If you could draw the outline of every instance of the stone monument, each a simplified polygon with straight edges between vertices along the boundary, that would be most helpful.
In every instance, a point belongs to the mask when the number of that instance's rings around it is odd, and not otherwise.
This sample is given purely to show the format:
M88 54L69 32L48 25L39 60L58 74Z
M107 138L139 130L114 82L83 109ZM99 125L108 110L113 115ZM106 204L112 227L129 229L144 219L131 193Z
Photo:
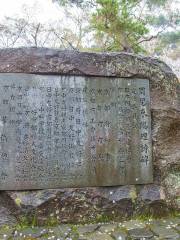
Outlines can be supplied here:
M123 218L138 214L167 214L171 211L179 208L179 197L180 193L179 178L180 163L179 158L180 127L179 106L177 94L177 78L166 64L156 59L124 53L83 53L72 51L59 51L50 49L32 48L21 48L17 49L5 49L0 51L0 100L1 126L0 139L1 143L0 176L0 196L1 207L8 217L26 216L30 221L35 215L39 224L44 224L49 216L54 216L56 211L61 222L82 222L94 220L106 217L114 219ZM30 191L13 191L29 189L45 189Z

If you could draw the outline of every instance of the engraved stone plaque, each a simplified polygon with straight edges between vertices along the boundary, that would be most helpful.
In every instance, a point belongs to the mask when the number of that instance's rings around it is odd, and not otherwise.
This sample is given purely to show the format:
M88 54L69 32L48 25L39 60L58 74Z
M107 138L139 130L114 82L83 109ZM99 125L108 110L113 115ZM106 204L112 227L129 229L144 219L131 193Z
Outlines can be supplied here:
M149 86L149 79L130 79L99 77L22 74L6 74L0 74L0 190L39 189L63 187L106 186L130 184L143 184L152 182L151 129Z

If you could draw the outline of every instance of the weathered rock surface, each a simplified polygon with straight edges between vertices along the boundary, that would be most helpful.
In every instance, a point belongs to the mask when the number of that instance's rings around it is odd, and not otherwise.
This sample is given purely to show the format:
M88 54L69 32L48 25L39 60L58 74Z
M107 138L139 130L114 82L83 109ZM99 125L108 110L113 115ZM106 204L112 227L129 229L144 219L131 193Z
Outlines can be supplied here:
M149 230L144 228L140 228L138 229L133 229L128 231L130 232L128 232L131 238L132 239L137 240L141 240L141 239L145 240L148 239L152 239L153 237L153 233Z
M14 216L19 220L23 215L30 221L35 218L41 225L48 221L67 222L79 222L97 220L103 221L107 218L119 219L123 218L127 218L137 214L151 214L157 215L168 214L170 210L175 209L179 212L180 204L180 105L176 90L178 83L177 78L166 64L156 59L124 53L84 53L68 51L59 51L50 49L32 48L21 48L19 49L6 49L0 50L0 72L4 72L50 74L59 74L82 75L131 78L135 77L142 78L146 78L150 80L151 111L152 115L153 164L154 168L154 184L135 186L125 186L94 188L86 188L64 189L33 191L10 191L0 192L0 208L4 207Z
M37 214L38 222L41 224L45 224L49 221L60 221L65 223L67 222L71 223L75 222L94 221L98 219L102 221L106 220L105 216L111 219L123 218L127 218L133 215L133 200L136 195L136 189L132 186L123 186L121 187L110 187L88 188L75 188L50 190L32 191L17 191L19 192L12 191L8 191L7 193L10 199L15 203L16 207L16 215L26 214L27 217L33 219L36 212Z

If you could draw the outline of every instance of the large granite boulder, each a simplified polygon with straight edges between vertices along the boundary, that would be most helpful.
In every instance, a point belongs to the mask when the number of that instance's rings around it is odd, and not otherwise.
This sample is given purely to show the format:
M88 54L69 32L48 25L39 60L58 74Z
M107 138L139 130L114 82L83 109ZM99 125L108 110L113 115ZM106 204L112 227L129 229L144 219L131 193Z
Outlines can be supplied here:
M150 89L152 122L153 159L154 179L154 183L146 185L107 187L85 188L64 189L28 191L2 191L0 194L0 214L4 214L8 219L12 218L20 221L22 217L29 221L36 221L40 224L62 222L72 222L103 221L111 219L117 220L131 217L138 214L156 215L157 216L166 215L173 210L179 211L180 207L180 106L177 89L178 81L170 68L164 63L156 59L124 53L82 53L74 51L59 51L50 49L34 48L21 48L17 49L6 49L0 50L0 73L28 73L51 74L59 74L80 75L114 77L137 78L145 78L150 80Z

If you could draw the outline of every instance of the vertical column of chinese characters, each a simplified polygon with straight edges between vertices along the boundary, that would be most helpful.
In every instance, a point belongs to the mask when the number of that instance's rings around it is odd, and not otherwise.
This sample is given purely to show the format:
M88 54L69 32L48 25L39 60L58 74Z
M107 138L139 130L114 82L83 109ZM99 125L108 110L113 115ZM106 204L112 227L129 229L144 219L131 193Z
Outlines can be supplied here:
M45 131L45 111L44 96L43 94L46 89L45 87L41 86L39 89L43 97L40 102L38 106L37 113L38 111L38 132L37 141L38 147L37 145L38 151L38 157L37 155L38 163L38 167L37 165L38 173L38 181L42 181L45 179L46 175L46 168L47 158L45 149L45 145L44 143L46 138Z
M88 126L88 117L87 119L88 112L87 101L88 101L86 96L87 96L88 89L87 86L83 86L81 90L82 100L81 109L81 113L80 113L82 121L82 128L81 132L82 142L81 146L76 152L76 153L78 160L78 167L80 170L80 177L83 178L85 177L86 173L85 169L86 167L86 160L88 159L85 159L85 143L87 139L87 135L86 135L88 131L87 132Z
M127 109L128 99L127 100L126 97L125 88L123 87L118 87L117 90L117 104L118 123L117 140L118 144L117 159L119 166L121 176L124 178L126 174L126 166L128 158L127 156L128 154L128 145L127 132L127 128L125 127L127 119L127 111L130 111Z
M67 92L67 96L68 111L67 124L68 122L67 129L68 132L67 137L68 135L67 152L69 153L68 157L70 162L69 166L71 174L71 178L73 179L73 170L75 166L77 160L75 158L75 147L77 151L77 147L78 148L80 144L79 139L76 135L76 128L79 127L80 121L81 120L76 120L79 118L77 117L76 116L76 104L78 104L76 101L76 88L71 86ZM75 141L77 141L77 144L75 144ZM79 134L78 132L77 136Z
M71 171L72 173L72 177L77 178L76 174L78 173L78 178L81 178L82 176L83 171L82 167L82 162L84 138L84 133L83 120L84 122L83 115L83 107L84 103L83 92L83 88L78 84L72 89L74 90L73 105L70 106L71 110L72 110L73 107L73 116L71 112L71 114L70 119L74 118L74 125L70 125L69 127L71 130L72 131L71 136L76 137L72 139L72 141L74 147L74 143L76 147L71 149L71 155L70 157L72 163L73 160L73 164L71 163L72 167Z
M75 123L76 135L76 139L78 148L81 147L82 143L81 134L82 131L81 130L82 119L81 118L81 114L82 108L81 110L82 100L83 102L82 93L81 95L82 89L80 87L76 87L75 89L74 87L75 93L75 101L74 103L75 107L74 111L75 115Z
M132 167L132 156L131 146L132 142L131 144L132 135L131 137L132 132L132 128L135 128L135 122L132 122L132 113L134 110L134 108L132 98L132 94L131 89L128 83L128 87L127 85L124 90L125 90L124 101L124 120L125 124L124 135L125 136L124 141L125 146L126 144L127 154L127 162L130 166L128 167Z
M53 148L52 144L53 144L52 140L53 136L52 128L53 122L53 100L52 102L53 94L53 90L51 86L47 86L46 89L46 100L47 98L46 104L47 102L46 107L46 143L47 161L47 172L46 170L47 176L49 181L51 181L51 177L52 179L54 174L53 170L54 164L52 157Z
M54 105L53 103L54 115L53 127L54 143L53 142L54 150L53 156L54 166L54 178L58 179L59 173L59 165L60 167L59 160L59 152L61 148L60 142L61 144L60 133L60 89L57 87L56 87L53 92L54 96Z
M38 154L38 145L37 147L38 139L38 113L37 106L38 92L38 88L35 86L33 86L31 91L33 92L32 96L34 97L34 106L31 106L31 120L30 118L31 124L31 144L31 153L32 155L31 160L31 164L29 167L29 171L31 172L31 176L30 177L33 182L37 182L35 181L38 180L39 174L38 167L39 169Z
M31 109L28 108L28 106L27 101L24 101L24 98L27 97L29 88L25 89L22 85L18 84L20 85L14 86L12 85L13 92L16 99L16 107L15 105L16 110L15 110L17 118L16 125L17 146L16 163L15 171L16 175L16 180L17 182L28 181L29 179L33 179L32 172L33 171L30 171L33 167L35 159L35 154L36 148L35 146L33 133L36 131L36 125L30 124L30 122L32 123L30 118L31 114ZM33 135L29 136L29 131ZM31 138L31 143L30 141Z
M33 157L33 153L35 153L35 144L33 143L34 139L33 133L34 129L35 131L36 125L35 126L30 123L32 123L31 118L33 115L31 111L33 111L33 109L31 109L25 100L26 99L28 98L29 94L30 87L28 86L24 87L23 85L23 101L21 104L20 99L19 99L17 104L19 109L17 110L19 111L23 110L23 114L21 118L22 119L18 119L18 125L20 121L21 123L22 121L21 135L22 143L21 141L22 147L19 157L17 160L19 163L18 169L21 169L21 166L23 166L22 172L24 172L28 171L27 167L29 167L29 174L33 171L31 171L32 163L30 162L36 159ZM31 153L31 143L34 148ZM18 118L21 116L20 112L19 114L18 112L19 117ZM33 179L33 177L31 174L31 179ZM16 96L16 100L18 97L19 96Z
M75 87L76 100L74 106L75 125L75 132L77 145L76 146L76 151L74 151L74 160L75 164L74 165L74 169L75 171L78 170L80 176L81 174L82 157L83 141L83 115L82 117L83 111L83 103L84 101L82 92L82 88L80 86L76 88Z
M72 173L71 176L73 179L73 174L72 169L75 165L75 160L76 162L75 155L75 141L76 139L78 142L79 138L77 139L76 134L76 126L77 122L79 125L79 121L76 119L79 117L76 117L76 107L75 90L77 89L73 88L70 88L68 92L68 96L67 100L68 106L67 126L67 135L68 139L67 146L67 151L69 154L68 156L70 163L69 167L71 168L70 172ZM76 145L76 151L79 146L80 145ZM79 142L77 143L81 144ZM79 134L78 132L77 135Z
M68 132L67 127L67 104L66 97L67 89L64 85L63 87L63 83L62 82L61 95L61 109L60 107L61 113L60 119L61 123L61 156L63 160L62 162L62 166L63 180L67 180L67 175L69 168L69 151L67 149L68 140L67 137Z
M111 164L110 162L111 158L111 154L109 151L109 145L112 137L112 133L110 132L111 122L109 117L111 114L111 109L112 111L111 104L111 91L105 85L105 88L100 88L96 89L97 103L96 110L97 114L97 121L96 119L97 125L97 139L96 137L97 145L96 154L98 162L101 164Z
M89 159L91 166L92 174L96 174L96 163L97 159L96 144L97 139L96 138L96 126L97 122L96 115L96 92L94 88L90 88L89 90L88 88L89 102L89 107L90 105L89 114L90 118L89 123L89 132L90 130L89 137L89 141L90 155L90 159Z
M38 127L38 112L36 107L36 103L37 97L36 92L37 90L35 86L34 86L30 88L28 87L23 87L22 97L22 105L20 102L20 94L17 94L17 99L19 98L18 104L19 108L19 113L17 113L21 116L22 124L22 134L21 132L22 138L22 153L20 158L24 163L23 171L24 177L24 181L27 181L36 182L38 175L38 160L37 155L38 149L37 145ZM33 100L29 101L31 96ZM21 114L21 110L22 112L22 117Z
M143 166L148 166L149 164L149 155L150 151L148 142L149 142L148 136L148 132L149 128L148 123L147 104L146 91L147 91L145 87L141 87L139 88L140 104L140 136L141 142L140 146L141 156L140 161Z
M16 141L17 145L16 154L15 172L16 182L20 182L22 178L25 182L27 180L27 176L26 163L25 164L26 158L25 160L26 147L23 147L24 142L23 127L23 115L21 107L22 101L21 103L22 97L22 92L19 96L20 90L23 87L19 86L16 86L13 82L11 85L12 93L11 98L14 98L15 100L13 104L11 104L9 111L13 115L17 117L16 124Z
M1 101L0 103L1 109L1 113L3 113L1 116L1 121L3 124L3 130L0 135L0 147L1 145L0 152L0 158L1 162L0 173L0 183L1 183L5 182L8 177L9 158L9 154L7 145L8 141L8 136L5 130L6 130L9 124L10 120L8 115L10 103L10 87L9 85L5 85L4 84L3 89L5 96Z

